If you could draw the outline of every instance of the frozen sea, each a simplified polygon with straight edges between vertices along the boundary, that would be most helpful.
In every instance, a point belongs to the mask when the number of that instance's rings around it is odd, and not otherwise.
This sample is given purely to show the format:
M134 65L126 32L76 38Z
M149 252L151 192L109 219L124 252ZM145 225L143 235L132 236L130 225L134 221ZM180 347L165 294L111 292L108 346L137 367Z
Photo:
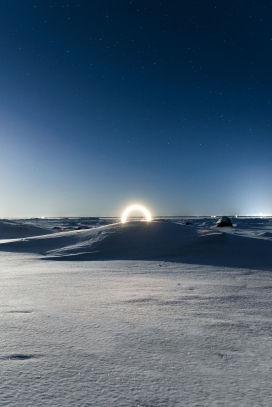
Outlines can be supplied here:
M149 223L136 220L121 225L118 219L106 218L0 219L0 225L0 372L0 406L86 406L103 407L268 406L272 406L272 218L231 217L234 228L219 228L214 225L216 219L209 217L179 218L158 218Z

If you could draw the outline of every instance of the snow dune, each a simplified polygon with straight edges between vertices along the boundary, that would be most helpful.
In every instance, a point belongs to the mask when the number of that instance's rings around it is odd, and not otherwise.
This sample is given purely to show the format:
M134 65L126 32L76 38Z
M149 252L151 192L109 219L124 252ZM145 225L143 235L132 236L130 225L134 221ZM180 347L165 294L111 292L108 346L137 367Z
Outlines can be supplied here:
M47 229L32 225L28 225L23 223L17 224L16 222L12 221L4 220L6 221L0 221L0 239L12 239L28 237L49 234L54 232L52 231Z
M272 247L271 232L266 232L249 235L234 234L232 228L219 229L215 227L208 228L189 226L171 221L160 220L149 222L135 221L124 224L117 223L85 230L76 230L31 237L1 241L0 250L23 253L34 253L40 255L45 259L58 260L143 260L161 259L168 261L213 265L228 267L236 267L270 269L272 262Z

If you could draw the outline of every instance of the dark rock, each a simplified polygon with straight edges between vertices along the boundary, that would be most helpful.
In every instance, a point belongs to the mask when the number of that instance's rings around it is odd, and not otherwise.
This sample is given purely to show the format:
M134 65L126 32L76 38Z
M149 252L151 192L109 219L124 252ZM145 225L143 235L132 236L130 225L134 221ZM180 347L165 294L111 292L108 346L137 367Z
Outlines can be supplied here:
M187 225L191 225L191 222L188 221L184 224Z
M87 226L78 226L75 230L89 229L91 228Z
M215 226L219 227L223 227L227 226L231 227L233 226L231 220L227 217L224 216L224 217L219 218L215 224Z

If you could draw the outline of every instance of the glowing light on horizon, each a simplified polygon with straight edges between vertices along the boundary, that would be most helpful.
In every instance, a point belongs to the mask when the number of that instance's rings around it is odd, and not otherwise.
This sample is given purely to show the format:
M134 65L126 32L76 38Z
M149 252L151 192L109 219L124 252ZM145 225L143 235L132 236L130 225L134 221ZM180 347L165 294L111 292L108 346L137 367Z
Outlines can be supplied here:
M135 211L140 211L145 215L146 219L146 221L151 221L152 219L151 215L147 209L140 205L132 205L128 207L124 212L121 219L122 223L124 223L127 221L127 217L130 212Z

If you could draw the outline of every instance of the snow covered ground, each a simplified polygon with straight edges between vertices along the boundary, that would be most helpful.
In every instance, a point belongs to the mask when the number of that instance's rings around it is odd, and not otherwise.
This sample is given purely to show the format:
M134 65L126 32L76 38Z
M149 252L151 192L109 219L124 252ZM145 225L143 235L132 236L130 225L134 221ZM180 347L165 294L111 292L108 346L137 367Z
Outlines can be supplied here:
M109 407L228 406L272 406L272 317L272 220L267 218L233 218L234 228L215 228L213 218L203 218L156 220L150 223L133 221L122 226L116 219L62 218L56 219L0 220L0 344L0 406L105 406ZM186 226L184 221L190 221L192 225Z

